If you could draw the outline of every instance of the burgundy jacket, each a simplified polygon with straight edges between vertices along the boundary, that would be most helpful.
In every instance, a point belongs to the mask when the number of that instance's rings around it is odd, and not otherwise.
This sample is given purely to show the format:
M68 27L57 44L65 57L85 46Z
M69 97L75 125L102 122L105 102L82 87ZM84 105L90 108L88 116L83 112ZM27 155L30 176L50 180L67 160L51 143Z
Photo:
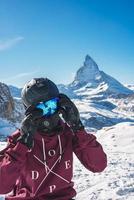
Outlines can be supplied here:
M81 131L74 135L68 126L65 123L63 130L59 135L55 135L51 137L44 135L39 132L35 134L34 141L34 146L32 150L30 150L24 145L18 142L16 144L16 140L20 135L19 129L10 136L7 148L0 152L0 194L5 194L13 192L4 199L8 200L68 200L75 196L76 192L73 188L73 182L71 181L73 176L73 152L74 152L83 165L89 170L93 172L100 172L104 170L107 164L106 154L104 152L101 145L96 141L96 137L89 133L88 135L85 130Z

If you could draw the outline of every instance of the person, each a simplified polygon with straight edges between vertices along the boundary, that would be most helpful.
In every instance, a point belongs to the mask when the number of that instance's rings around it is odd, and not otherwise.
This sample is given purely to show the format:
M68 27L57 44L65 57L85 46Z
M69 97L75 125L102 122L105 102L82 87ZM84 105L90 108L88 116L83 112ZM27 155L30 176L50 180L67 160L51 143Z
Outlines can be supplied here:
M76 192L73 187L74 183L72 182L73 172L73 152L74 152L82 164L89 170L94 173L103 171L107 165L107 158L100 143L97 142L95 135L86 132L80 118L79 112L77 108L67 95L59 93L57 86L52 81L47 78L35 78L25 84L25 85L22 91L22 100L26 109L25 116L20 126L20 129L15 131L8 139L8 144L6 148L0 152L0 194L8 194L4 199L9 200L70 200L75 198Z

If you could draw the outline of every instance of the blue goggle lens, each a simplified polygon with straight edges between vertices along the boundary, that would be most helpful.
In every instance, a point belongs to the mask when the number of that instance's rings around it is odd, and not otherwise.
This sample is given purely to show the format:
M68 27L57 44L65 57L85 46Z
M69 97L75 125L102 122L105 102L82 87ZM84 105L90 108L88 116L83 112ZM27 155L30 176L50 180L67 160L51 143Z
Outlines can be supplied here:
M45 102L41 102L36 105L36 108L42 109L43 111L43 116L49 116L53 114L57 111L58 105L58 100L60 99L56 98L52 98L54 99L51 99Z

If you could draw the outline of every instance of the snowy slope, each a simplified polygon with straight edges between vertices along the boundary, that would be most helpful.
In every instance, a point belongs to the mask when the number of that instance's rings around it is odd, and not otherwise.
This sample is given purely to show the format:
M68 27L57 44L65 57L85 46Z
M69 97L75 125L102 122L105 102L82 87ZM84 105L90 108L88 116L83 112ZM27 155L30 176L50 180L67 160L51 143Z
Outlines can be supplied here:
M106 127L101 130L97 132L96 137L97 135L98 140L102 145L108 157L108 166L103 172L99 173L93 173L84 168L74 154L74 176L75 188L77 192L76 200L130 200L134 200L134 155L133 157L134 151L134 123L130 123L121 123L111 127ZM6 143L0 143L0 149L3 149Z
M126 103L127 99L114 99L112 98L108 99L108 98L101 100L93 100L86 98L78 99L80 98L76 99L72 99L75 104L77 107L80 113L81 119L82 119L85 126L93 130L98 129L96 130L100 129L105 126L111 126L118 123L123 122L134 122L134 98L128 100L128 101L126 105L125 101Z
M121 123L111 127L105 128L97 132L97 136L99 141L102 145L108 157L108 166L103 172L94 174L85 169L75 157L74 177L75 187L78 193L76 200L82 200L80 199L89 200L134 200L134 155L133 157L134 151L134 123Z
M17 124L13 123L8 120L0 118L0 141L6 140L6 137L16 130L16 128Z
M125 88L126 87L131 90L134 91L134 84L125 84Z

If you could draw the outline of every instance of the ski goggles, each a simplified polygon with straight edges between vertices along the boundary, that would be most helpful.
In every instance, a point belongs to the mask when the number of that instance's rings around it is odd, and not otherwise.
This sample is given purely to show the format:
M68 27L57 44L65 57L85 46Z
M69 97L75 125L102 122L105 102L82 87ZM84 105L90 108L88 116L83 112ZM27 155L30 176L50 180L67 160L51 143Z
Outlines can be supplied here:
M59 98L55 98L51 99L45 102L41 102L36 105L36 108L42 109L43 113L43 116L49 116L55 113L58 109L58 104Z

